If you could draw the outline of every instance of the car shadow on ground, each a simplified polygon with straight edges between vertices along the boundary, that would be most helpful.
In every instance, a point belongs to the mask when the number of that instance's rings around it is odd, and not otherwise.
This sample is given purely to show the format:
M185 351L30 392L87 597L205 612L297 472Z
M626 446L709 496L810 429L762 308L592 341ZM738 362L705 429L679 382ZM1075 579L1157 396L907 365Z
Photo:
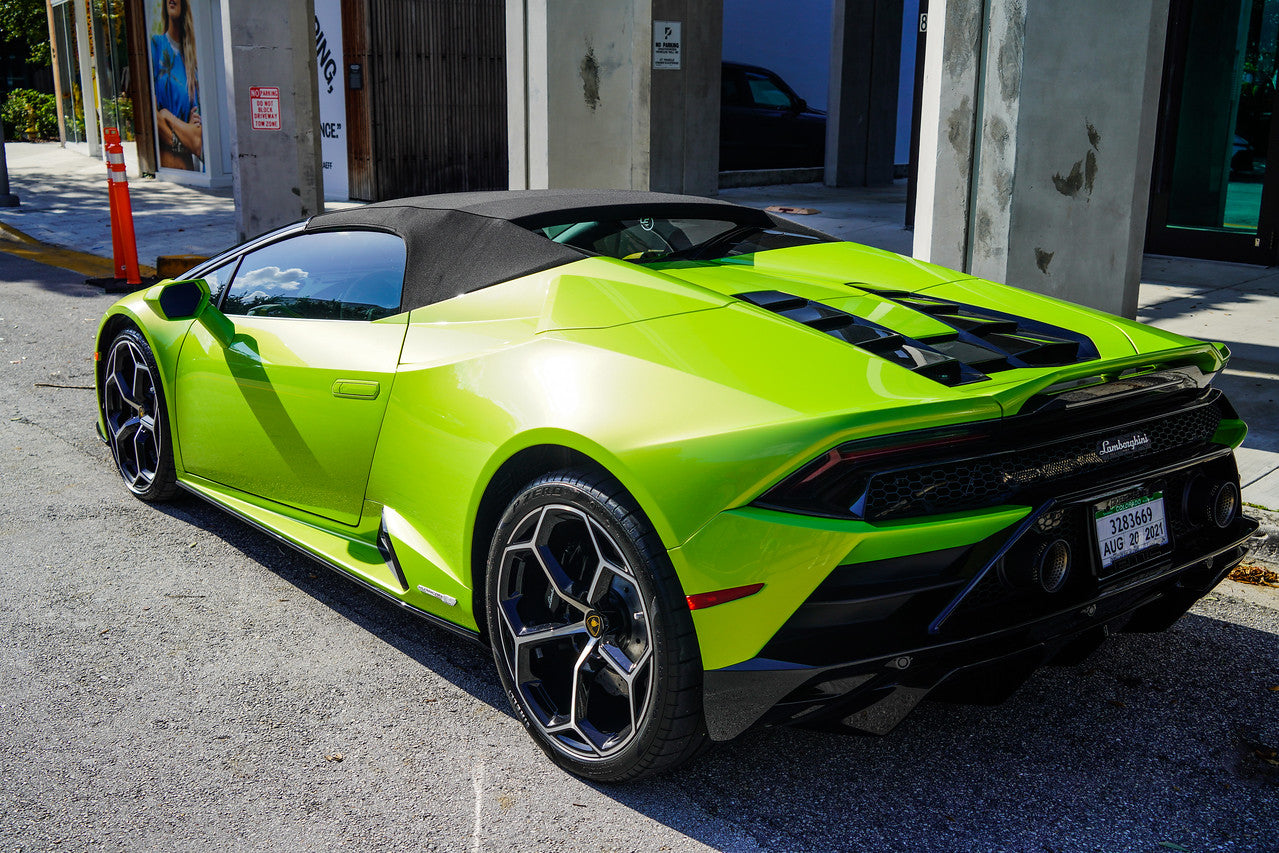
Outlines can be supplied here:
M1216 594L1164 634L1117 634L1081 666L1041 668L1006 704L990 707L925 702L892 733L880 738L780 728L753 731L662 777L628 785L591 785L606 797L707 845L723 849L844 850L1274 850L1279 833L1279 766L1271 764L1279 740L1279 671L1279 620L1275 610L1252 606L1254 627L1223 620L1228 599ZM487 650L419 619L335 572L329 571L219 508L190 497L156 509L222 538L276 575L477 699L512 718ZM725 837L753 839L753 843L725 843Z
M1279 617L1270 609L1268 631L1194 614L1184 617L1168 633L1115 635L1082 666L1041 668L1006 704L991 707L924 703L892 733L879 739L788 729L759 730L714 751L673 781L693 805L734 823L767 849L878 850L1279 850L1279 766L1273 764L1279 736L1279 648ZM609 792L624 803L638 796L627 789ZM1210 612L1222 606L1211 599L1199 607Z
M407 611L336 570L330 569L237 517L201 499L184 494L170 503L152 505L156 510L215 535L299 590L476 698L513 718L495 671L492 656L486 647L458 636Z

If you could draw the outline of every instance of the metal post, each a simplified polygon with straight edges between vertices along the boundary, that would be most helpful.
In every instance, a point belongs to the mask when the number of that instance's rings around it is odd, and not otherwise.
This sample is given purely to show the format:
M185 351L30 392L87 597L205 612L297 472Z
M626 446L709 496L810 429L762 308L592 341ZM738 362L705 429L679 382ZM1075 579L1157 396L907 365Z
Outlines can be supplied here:
M0 127L0 207L19 207L20 201L17 195L11 193L7 165L7 157L5 149L2 124Z
M46 0L46 8L50 38L51 64L54 85L55 103L58 121L60 144L65 148L66 138L66 133L59 48L52 0Z

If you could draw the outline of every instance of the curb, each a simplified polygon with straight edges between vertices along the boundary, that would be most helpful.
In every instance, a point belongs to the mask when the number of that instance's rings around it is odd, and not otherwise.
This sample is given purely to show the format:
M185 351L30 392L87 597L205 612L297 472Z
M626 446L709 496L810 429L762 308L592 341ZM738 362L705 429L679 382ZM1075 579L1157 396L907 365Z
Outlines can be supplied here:
M114 264L112 259L43 242L6 223L0 223L0 251L48 265L63 268L88 277L114 277ZM142 276L155 275L154 268L140 264L139 268Z
M1279 512L1272 511L1247 505L1244 510L1244 515L1258 521L1261 525L1250 544L1251 552L1244 562L1260 565L1273 571L1279 571Z

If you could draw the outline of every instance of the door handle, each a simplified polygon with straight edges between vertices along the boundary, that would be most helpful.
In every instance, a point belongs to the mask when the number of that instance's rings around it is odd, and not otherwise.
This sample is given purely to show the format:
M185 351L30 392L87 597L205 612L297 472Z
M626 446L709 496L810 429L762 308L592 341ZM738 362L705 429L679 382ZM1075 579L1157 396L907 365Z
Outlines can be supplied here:
M377 381L350 379L336 379L332 386L332 393L334 397L349 399L373 400L378 397L380 390L380 385Z

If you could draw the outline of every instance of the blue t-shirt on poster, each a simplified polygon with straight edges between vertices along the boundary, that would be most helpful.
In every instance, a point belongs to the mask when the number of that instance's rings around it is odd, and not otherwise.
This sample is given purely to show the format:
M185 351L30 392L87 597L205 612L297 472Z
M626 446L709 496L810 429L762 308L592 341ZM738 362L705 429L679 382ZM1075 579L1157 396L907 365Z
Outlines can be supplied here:
M199 108L198 89L194 100L188 91L185 65L180 52L169 37L163 33L150 37L151 55L155 78L155 95L157 108L169 110L174 116L183 121L190 121L191 110Z

